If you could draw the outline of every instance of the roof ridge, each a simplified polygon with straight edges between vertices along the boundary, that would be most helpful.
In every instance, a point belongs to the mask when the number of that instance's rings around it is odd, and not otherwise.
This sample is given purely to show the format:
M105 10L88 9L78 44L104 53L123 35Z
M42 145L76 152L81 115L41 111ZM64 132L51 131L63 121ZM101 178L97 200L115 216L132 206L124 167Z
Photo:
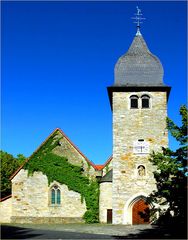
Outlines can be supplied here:
M40 145L39 146L31 155L32 156L28 157L22 165L9 177L9 180L12 180L17 174L24 166L32 157L35 153L39 151L39 150L42 146L42 145L46 143L51 136L57 131L59 131L67 140L74 148L75 149L76 149L78 153L80 153L91 166L96 170L97 170L95 164L86 157L78 148L68 137L60 128L56 128Z
M60 128L57 128L57 130L59 130L69 142L81 155L85 158L88 163L90 163L95 169L95 164L84 155L78 148L69 138Z
M110 163L113 158L113 155L111 155L103 165L104 167L109 163Z

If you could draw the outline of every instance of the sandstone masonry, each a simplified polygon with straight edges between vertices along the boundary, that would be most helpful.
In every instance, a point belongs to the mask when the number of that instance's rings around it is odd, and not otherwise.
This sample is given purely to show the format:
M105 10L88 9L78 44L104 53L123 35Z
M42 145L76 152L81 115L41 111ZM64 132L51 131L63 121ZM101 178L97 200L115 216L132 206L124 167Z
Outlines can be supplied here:
M166 108L166 101L167 97L165 92L147 92L114 92L113 95L113 170L113 193L112 197L113 219L113 224L132 224L130 208L135 198L143 196L146 197L156 188L153 175L154 167L148 160L149 154L153 151L160 151L162 146L167 146L168 142L166 124L167 109ZM149 109L130 109L130 96L137 94L139 97L145 94L149 95L151 99L151 105ZM133 153L134 142L140 139L142 139L148 143L150 151L146 154ZM142 164L145 168L145 176L139 176L138 172L138 168Z
M83 222L82 217L86 210L86 206L85 201L81 202L81 196L79 193L69 190L67 186L54 181L49 186L47 177L40 172L35 172L32 176L28 176L28 171L22 169L16 176L12 181L12 222L17 222L21 223L32 222L35 220L35 222L49 222L49 218L56 218L56 222L76 222ZM50 189L54 184L58 185L60 189L61 193L61 204L56 206L52 206L50 202Z

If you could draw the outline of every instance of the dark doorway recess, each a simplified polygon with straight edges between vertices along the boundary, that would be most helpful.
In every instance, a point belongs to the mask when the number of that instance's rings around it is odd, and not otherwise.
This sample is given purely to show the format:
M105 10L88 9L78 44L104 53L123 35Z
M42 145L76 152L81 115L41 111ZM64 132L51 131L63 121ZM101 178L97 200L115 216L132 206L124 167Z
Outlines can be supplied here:
M111 224L112 222L112 209L107 209L107 223Z

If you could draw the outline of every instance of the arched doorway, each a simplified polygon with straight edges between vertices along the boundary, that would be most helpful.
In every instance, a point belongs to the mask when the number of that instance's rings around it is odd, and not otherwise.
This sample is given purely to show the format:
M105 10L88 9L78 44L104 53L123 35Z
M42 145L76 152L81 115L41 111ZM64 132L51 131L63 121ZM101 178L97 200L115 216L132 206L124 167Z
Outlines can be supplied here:
M149 215L150 211L148 203L142 198L141 198L135 202L132 208L132 224L145 224L149 223Z

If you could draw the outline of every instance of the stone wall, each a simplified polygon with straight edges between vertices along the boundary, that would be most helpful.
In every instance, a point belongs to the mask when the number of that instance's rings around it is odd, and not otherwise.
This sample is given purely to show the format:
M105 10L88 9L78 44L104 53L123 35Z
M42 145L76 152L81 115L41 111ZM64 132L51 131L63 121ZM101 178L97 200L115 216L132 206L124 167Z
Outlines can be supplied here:
M132 197L136 198L140 196L147 196L156 188L155 184L155 180L153 176L154 166L148 161L149 153L142 154L134 153L133 147L133 143L139 139L142 139L149 144L149 152L156 151L161 151L161 146L167 147L168 143L168 139L166 125L167 107L166 98L166 92L114 92L113 95L113 198L112 202L113 210L113 224L131 224L130 216L129 215L131 205L132 207L131 201L135 201ZM149 109L130 109L130 96L133 95L141 96L143 94L150 95L151 105ZM139 175L138 168L141 164L145 167L145 174L142 176Z
M54 182L48 186L48 181L47 177L40 172L35 172L32 176L28 176L28 171L22 169L12 180L12 222L19 222L23 223L35 221L42 222L52 222L55 217L58 222L82 222L82 217L86 210L86 205L84 200L82 204L80 193L69 190L67 186ZM50 200L51 198L50 193L50 189L53 184L57 184L61 192L61 204L56 206L52 206Z
M102 176L106 175L106 173L110 171L113 167L113 159L111 159L102 170Z
M60 131L57 131L58 134L54 137L56 138L60 138L60 139L59 143L61 144L54 149L53 150L54 153L60 156L66 157L71 164L79 166L83 168L84 172L84 174L88 176L88 177L95 178L96 174L96 172L94 168L86 159L75 147Z
M11 222L12 208L12 198L9 198L1 202L0 203L0 222L3 223L9 223Z
M110 182L102 182L104 183L100 183L100 190L99 207L99 217L100 223L107 223L107 209L112 209L112 183Z

